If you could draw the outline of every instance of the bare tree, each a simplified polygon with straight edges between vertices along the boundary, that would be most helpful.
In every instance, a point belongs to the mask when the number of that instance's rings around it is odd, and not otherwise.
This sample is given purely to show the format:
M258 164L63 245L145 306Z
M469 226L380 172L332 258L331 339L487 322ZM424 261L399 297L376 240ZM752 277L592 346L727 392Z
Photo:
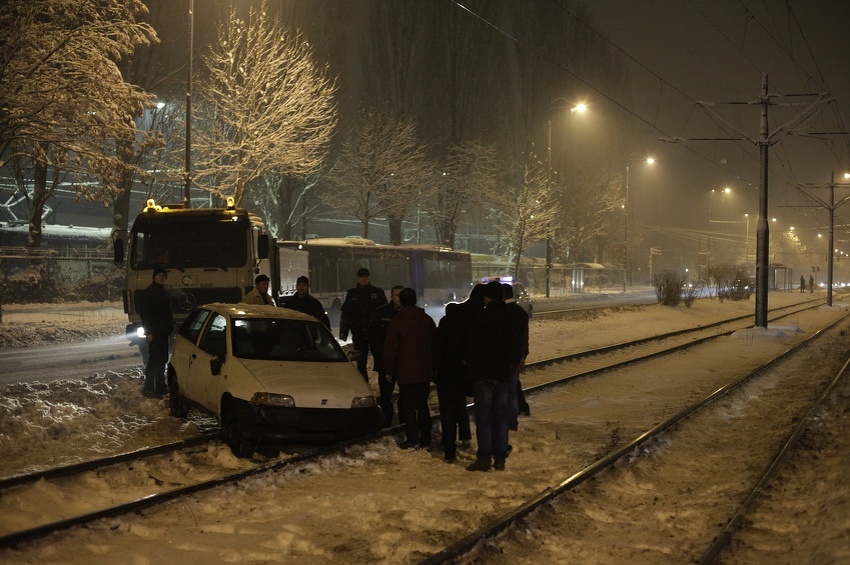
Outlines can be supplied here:
M141 0L6 0L0 4L0 26L4 31L0 36L0 152L4 163L18 156L30 160L35 171L30 212L30 245L40 246L41 211L53 191L47 181L47 169L55 169L54 179L62 170L87 179L92 173L101 179L101 184L78 183L73 186L81 198L108 201L124 165L115 147L122 142L135 142L136 132L131 116L138 115L151 104L151 96L124 80L116 63L139 47L157 41L154 29L139 20L148 12Z
M515 259L514 276L517 274L522 253L531 246L547 238L553 221L558 217L559 208L553 196L548 177L548 169L533 153L529 153L521 166L518 174L502 187L499 193L493 195L492 200L495 209L493 214L500 237L505 243L509 254Z
M222 196L233 196L237 204L243 201L247 189L267 174L304 176L313 173L320 168L337 123L337 112L334 100L335 81L328 77L328 66L320 66L314 60L312 48L301 36L287 31L277 19L269 18L265 0L258 9L250 8L247 22L232 8L227 22L219 28L218 41L204 58L206 75L202 80L199 114L206 114L200 122L209 126L199 128L197 141L192 148L197 152L195 181L203 188Z
M617 231L623 220L622 211L623 200L620 178L608 176L603 169L576 180L571 190L562 191L560 203L562 212L559 216L561 223L557 231L561 236L562 248L569 250L569 256L560 258L574 262L578 261L593 262L600 261L605 248L605 244Z
M339 161L326 178L328 185L321 196L327 205L338 212L351 215L359 219L363 225L363 237L368 239L369 223L379 217L386 217L389 222L391 243L399 245L402 241L401 223L409 212L411 204L418 204L427 201L431 197L433 168L425 155L425 149L418 141L415 128L410 121L393 117L377 108L363 113L360 127L352 130L343 145Z
M311 194L318 181L319 175L297 178L287 175L267 175L258 181L263 185L253 192L254 200L262 211L271 232L279 239L290 240L295 238L295 228L299 222L304 226L307 219L313 215L319 206L319 199ZM306 237L306 230L302 230L302 236Z
M482 144L474 141L468 141L454 145L448 150L443 170L437 172L436 194L429 211L440 244L453 248L459 223L470 211L471 206L479 203L488 195L495 191L499 175L495 146Z

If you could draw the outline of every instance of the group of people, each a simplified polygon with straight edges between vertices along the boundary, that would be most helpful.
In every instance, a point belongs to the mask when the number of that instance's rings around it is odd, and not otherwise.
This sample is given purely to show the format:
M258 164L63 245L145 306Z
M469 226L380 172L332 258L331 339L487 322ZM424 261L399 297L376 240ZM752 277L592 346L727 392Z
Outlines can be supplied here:
M800 282L800 291L801 293L806 291L806 281L804 275L801 275ZM809 292L813 294L814 288L814 279L813 275L810 275L808 283Z
M374 369L378 374L379 402L385 416L384 426L390 426L394 415L392 393L398 384L398 416L405 429L403 448L430 448L432 431L431 417L428 401L431 382L436 382L441 422L441 440L445 462L456 462L458 439L465 448L471 441L471 428L466 405L467 395L474 398L477 447L476 461L466 468L471 471L503 470L511 448L508 442L509 431L518 429L519 413L529 414L529 408L522 394L519 373L528 354L528 314L514 301L512 286L495 281L476 285L465 302L448 304L438 327L417 302L416 290L398 285L391 288L391 300L387 302L383 290L371 284L369 271L362 267L357 273L358 285L348 291L341 310L340 339L346 340L351 333L354 348L358 353L358 368L367 381L367 355L371 351Z
M392 287L389 303L382 288L371 285L369 269L361 268L357 271L357 285L347 291L341 310L339 336L344 341L351 335L358 370L368 382L367 359L369 352L373 357L373 370L378 373L379 403L385 417L384 426L391 427L394 414L392 395L398 385L398 418L405 430L404 448L430 448L432 433L431 415L428 403L431 382L437 382L444 460L450 464L456 461L458 439L463 447L471 446L471 427L466 405L468 395L474 398L477 448L476 461L466 468L471 471L503 470L511 447L508 441L509 431L518 429L518 415L530 413L519 380L519 373L529 352L528 315L514 300L512 286L495 281L475 285L466 301L448 304L438 327L417 301L416 290L399 285ZM175 325L165 286L167 271L156 269L150 286L145 289L140 311L150 353L145 372L144 395L161 396L167 392L163 368L167 360L169 337ZM309 278L302 276L297 279L295 293L279 305L312 315L330 328L330 322L320 302L309 294ZM275 305L268 292L269 277L258 274L253 290L245 295L245 303Z
M309 279L305 276L299 276L296 280L295 293L281 300L279 306L301 312L315 317L330 329L330 322L320 301L309 294ZM268 275L260 274L255 279L255 287L245 295L243 302L248 304L267 305L277 305L268 292L270 281Z

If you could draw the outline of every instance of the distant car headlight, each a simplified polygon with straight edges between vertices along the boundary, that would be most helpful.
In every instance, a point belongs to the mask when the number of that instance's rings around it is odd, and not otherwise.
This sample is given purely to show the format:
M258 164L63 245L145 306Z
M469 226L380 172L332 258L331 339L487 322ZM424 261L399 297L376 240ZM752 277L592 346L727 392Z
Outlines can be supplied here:
M375 397L370 395L368 396L356 397L352 399L351 408L368 408L372 407L377 406L377 403Z
M289 408L295 408L295 401L291 396L283 394L276 394L264 392L257 392L251 397L251 404L270 406Z

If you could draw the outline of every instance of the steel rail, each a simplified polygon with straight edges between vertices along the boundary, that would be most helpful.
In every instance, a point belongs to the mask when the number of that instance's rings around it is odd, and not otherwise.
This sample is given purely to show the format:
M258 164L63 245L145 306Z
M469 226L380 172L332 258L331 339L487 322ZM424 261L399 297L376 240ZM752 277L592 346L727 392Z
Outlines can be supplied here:
M801 419L785 443L780 449L762 476L710 546L697 563L701 565L711 565L717 562L721 552L731 541L735 533L740 529L747 514L752 508L769 482L780 469L792 451L798 444L803 433L814 420L819 410L836 387L850 366L850 359L849 357L839 371L820 396Z
M0 479L0 490L7 489L12 487L35 482L43 479L49 480L68 476L94 470L127 461L140 459L214 441L218 436L216 432L205 432L204 434L166 444L131 451L106 457L46 469L24 474L14 475Z
M547 488L518 507L440 551L419 562L420 565L436 565L457 559L470 551L481 541L492 538L507 529L519 520L526 517L533 511L556 498L565 492L573 489L602 471L612 466L624 456L628 455L677 423L693 414L705 406L716 401L756 376L820 337L824 333L850 317L850 313L842 316L828 326L816 332L772 358L740 378L718 389L699 401L680 411L664 421L653 426L626 444L610 452L558 484Z
M348 447L397 433L403 426L397 425L367 437L354 438L345 442L331 445L270 464L260 466L197 483L146 496L107 508L79 515L6 535L0 537L0 547L11 546L101 518L115 516L160 504L178 497L209 489L227 483L235 482L268 471L274 471L287 466L343 451ZM175 449L173 443L145 450L141 450L21 476L11 477L7 480L21 484L49 476L61 477ZM742 316L714 323L607 346L588 351L540 361L527 365L527 367L541 367L558 362L599 354L706 329L732 322L750 318L752 316ZM525 388L526 393L554 386L573 379L590 376L678 351L730 334L735 330L711 335L690 342L553 381ZM214 433L208 437L191 438L183 441L202 443L215 440ZM809 305L792 312L784 314L774 319L798 313L817 306ZM797 304L774 309L778 311L801 306ZM439 419L439 413L435 413L431 419Z

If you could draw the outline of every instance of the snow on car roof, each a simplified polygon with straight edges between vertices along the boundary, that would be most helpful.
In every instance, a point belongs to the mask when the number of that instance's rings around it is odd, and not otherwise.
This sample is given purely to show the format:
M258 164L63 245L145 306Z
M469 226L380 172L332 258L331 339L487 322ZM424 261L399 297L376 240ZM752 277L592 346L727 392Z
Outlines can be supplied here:
M199 307L219 313L242 318L262 318L293 319L309 321L317 321L312 316L287 308L271 306L242 303L235 304L229 303L211 303Z

